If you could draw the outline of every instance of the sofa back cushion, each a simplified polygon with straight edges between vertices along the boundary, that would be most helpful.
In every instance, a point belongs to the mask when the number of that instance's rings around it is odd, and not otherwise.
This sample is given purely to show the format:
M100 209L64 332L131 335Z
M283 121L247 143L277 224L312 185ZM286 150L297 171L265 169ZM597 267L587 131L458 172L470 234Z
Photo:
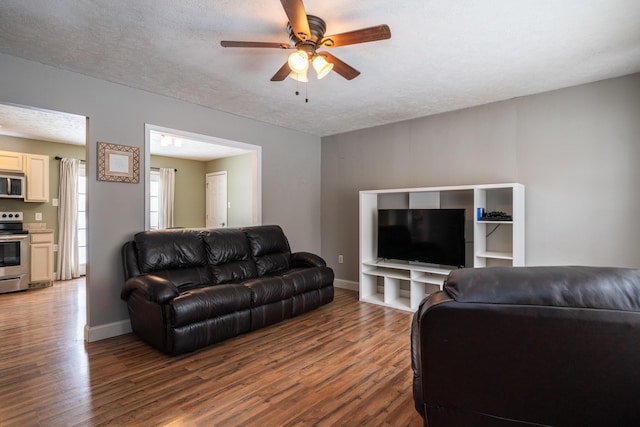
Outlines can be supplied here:
M459 302L551 306L600 309L606 310L640 311L640 269L605 267L577 266L538 266L534 267L497 267L453 270L446 279L444 289L449 296Z
M210 270L215 282L219 284L233 282L240 282L257 277L257 271L256 266L252 258L248 240L245 234L240 229L217 229L213 230L209 230L202 235L205 243Z
M274 225L265 225L263 226L247 227L243 229L248 239L251 252L257 268L257 272L259 276L269 275L290 268L290 263L291 253L288 241L281 227Z
M138 265L140 273L157 275L173 282L181 291L205 284L210 284L212 280L207 264L207 254L202 237L203 230L190 230L174 229L172 230L156 230L137 233L134 237L138 256Z

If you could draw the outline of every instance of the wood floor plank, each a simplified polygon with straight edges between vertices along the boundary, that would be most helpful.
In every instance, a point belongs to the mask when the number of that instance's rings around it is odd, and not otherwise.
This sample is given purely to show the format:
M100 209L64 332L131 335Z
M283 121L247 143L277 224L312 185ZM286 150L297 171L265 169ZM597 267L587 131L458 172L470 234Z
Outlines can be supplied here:
M233 338L193 353L172 357L160 353L130 334L91 343L83 342L85 318L85 287L83 279L56 283L52 287L0 295L0 396L0 426L220 426L420 426L423 422L413 407L410 360L410 313L359 302L355 292L337 289L335 302L279 324Z

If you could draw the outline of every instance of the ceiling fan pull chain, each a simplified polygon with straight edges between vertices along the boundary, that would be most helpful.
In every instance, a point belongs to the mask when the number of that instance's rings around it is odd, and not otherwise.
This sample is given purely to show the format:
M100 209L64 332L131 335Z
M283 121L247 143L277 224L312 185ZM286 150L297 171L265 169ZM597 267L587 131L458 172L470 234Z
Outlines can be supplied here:
M308 103L308 80L305 84L305 102Z

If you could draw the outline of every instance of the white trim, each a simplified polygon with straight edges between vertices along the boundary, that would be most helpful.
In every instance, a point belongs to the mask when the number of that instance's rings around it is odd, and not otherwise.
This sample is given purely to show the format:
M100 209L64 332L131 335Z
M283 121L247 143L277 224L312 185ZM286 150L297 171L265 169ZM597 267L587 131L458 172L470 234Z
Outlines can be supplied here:
M340 279L334 279L334 287L344 289L350 290L358 292L359 290L359 283L357 282Z
M85 325L84 332L84 337L86 342L93 342L125 334L132 332L130 321L129 319L116 322L94 326Z

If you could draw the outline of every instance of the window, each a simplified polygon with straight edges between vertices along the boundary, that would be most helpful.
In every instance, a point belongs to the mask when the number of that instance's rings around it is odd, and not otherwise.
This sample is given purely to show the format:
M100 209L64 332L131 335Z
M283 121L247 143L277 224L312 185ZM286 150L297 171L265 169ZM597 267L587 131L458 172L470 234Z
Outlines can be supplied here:
M150 184L149 188L150 196L150 230L156 230L160 228L159 220L160 194L160 172L156 170L150 170Z
M87 253L87 226L86 203L86 192L87 188L86 181L86 171L85 164L81 162L78 172L78 183L77 216L76 230L77 234L78 254L79 272L82 276L86 274Z

